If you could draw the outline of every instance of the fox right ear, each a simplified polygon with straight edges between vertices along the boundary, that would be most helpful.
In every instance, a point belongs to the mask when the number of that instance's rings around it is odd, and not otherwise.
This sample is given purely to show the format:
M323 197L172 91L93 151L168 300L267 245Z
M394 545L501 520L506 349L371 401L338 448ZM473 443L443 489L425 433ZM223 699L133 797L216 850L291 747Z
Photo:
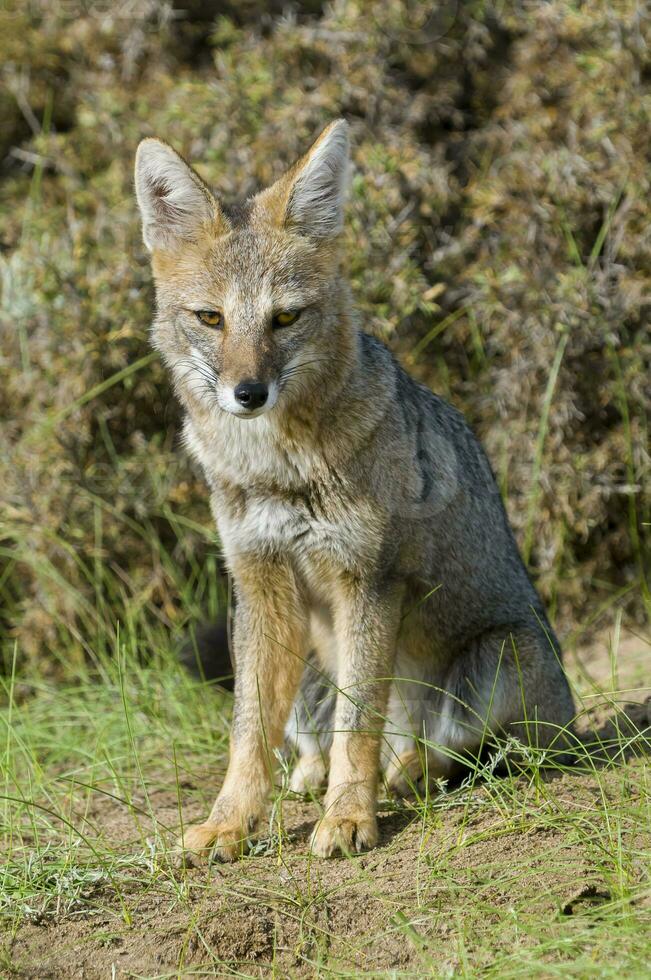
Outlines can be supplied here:
M141 142L136 153L135 172L135 186L137 199L142 218L143 240L148 250L171 248L177 240L193 241L202 226L212 225L219 234L228 231L227 222L215 198L196 172L167 144L157 139L149 138Z
M269 188L259 194L257 198L258 204L272 221L286 228L315 239L326 239L339 235L343 226L345 197L347 190L349 159L348 125L344 119L338 119L327 126L306 154L286 173Z

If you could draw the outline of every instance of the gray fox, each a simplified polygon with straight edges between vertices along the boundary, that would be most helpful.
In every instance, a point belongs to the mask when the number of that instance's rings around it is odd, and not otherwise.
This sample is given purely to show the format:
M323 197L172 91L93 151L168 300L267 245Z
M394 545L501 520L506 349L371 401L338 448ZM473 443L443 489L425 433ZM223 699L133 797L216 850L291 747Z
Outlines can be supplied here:
M274 750L288 740L298 755L290 786L303 792L328 779L322 814L310 839L313 853L323 856L371 847L377 842L377 793L381 773L389 790L404 794L419 778L448 778L465 757L506 736L511 746L535 746L548 752L564 749L574 710L557 640L523 564L488 461L461 414L406 373L385 346L358 326L344 270L342 235L348 164L348 126L338 119L324 130L306 154L271 186L239 205L229 206L213 195L195 171L165 142L146 138L137 149L135 180L145 243L150 252L158 302L151 335L169 368L186 414L183 439L205 472L224 556L236 593L234 628L235 694L228 769L220 793L206 822L184 828L178 854L191 864L213 854L223 861L239 856L263 815L276 770Z

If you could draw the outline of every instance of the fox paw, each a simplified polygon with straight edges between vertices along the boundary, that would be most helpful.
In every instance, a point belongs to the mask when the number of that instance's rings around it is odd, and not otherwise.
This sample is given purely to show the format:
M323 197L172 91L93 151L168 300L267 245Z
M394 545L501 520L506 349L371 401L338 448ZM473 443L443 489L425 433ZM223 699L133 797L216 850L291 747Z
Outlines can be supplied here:
M203 823L185 827L182 836L177 840L174 852L174 861L177 866L198 867L207 864L211 858L223 862L231 862L242 856L246 847L246 838L240 826L216 824L208 820Z
M298 760L292 773L290 783L290 789L294 792L302 794L317 791L324 782L326 774L326 767L321 755L316 756L300 757Z
M357 815L325 815L315 826L311 839L311 849L314 854L320 857L331 857L337 850L346 855L357 853L375 846L378 838L377 821L374 815L363 814Z
M418 752L414 750L403 754L392 760L387 766L384 773L384 777L387 790L395 796L407 799L412 799L425 796L427 792L439 791L441 781L445 781L450 777L453 767L449 760L436 758L432 754L425 761Z
M390 762L385 771L385 779L388 791L397 797L410 798L417 796L424 790L426 780L421 758L415 750L403 754Z

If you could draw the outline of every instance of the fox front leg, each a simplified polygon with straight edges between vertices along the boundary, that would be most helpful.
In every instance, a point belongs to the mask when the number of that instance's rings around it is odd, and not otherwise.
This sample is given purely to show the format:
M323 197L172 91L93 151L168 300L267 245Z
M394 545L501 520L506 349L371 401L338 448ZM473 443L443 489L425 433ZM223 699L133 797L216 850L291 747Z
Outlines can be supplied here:
M234 637L235 672L235 697L228 768L223 785L206 822L185 827L176 852L188 864L202 863L212 853L221 861L233 861L244 852L247 840L264 812L275 769L274 749L282 744L284 728L303 671L307 630L307 620L293 571L281 560L260 560L259 556L240 556L233 570L237 596Z
M343 585L335 611L335 626L338 650L338 689L333 738L330 755L330 772L322 819L315 826L311 843L312 851L319 856L328 857L338 850L349 853L372 847L377 843L377 818L376 814L380 748L401 613L403 588L398 586L377 588L357 582Z

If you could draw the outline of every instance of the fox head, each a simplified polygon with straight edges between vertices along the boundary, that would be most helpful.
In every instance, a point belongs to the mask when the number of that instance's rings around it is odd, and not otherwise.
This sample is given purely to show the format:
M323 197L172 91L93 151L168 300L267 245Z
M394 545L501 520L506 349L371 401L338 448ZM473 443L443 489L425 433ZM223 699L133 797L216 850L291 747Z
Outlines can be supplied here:
M274 184L238 206L227 207L208 188L195 171L167 144L157 139L143 139L136 155L135 183L146 248L150 249L157 294L157 311L152 330L153 341L172 370L180 396L188 406L218 409L243 419L301 404L301 399L318 397L334 379L335 363L352 341L340 270L340 242L348 165L348 126L342 119L329 124L306 154Z

